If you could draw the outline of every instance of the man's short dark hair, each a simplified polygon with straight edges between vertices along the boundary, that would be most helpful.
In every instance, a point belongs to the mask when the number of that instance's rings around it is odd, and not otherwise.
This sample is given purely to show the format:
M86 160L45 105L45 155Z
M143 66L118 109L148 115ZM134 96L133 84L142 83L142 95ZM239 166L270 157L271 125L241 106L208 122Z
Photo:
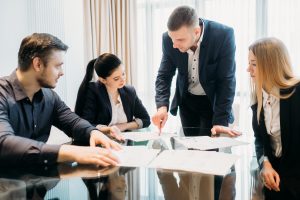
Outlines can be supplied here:
M52 50L56 50L67 51L68 47L68 46L61 41L61 40L54 36L50 34L44 33L33 33L33 34L26 37L22 40L19 50L18 55L18 65L21 71L27 71L29 68L34 58L37 57L41 59L44 65L47 65L49 55L51 55Z
M199 22L198 17L196 13L195 9L192 8L188 6L179 6L181 7L177 7L171 14L168 20L167 25L169 31L176 31L179 29L183 26L191 27L192 26L196 26Z

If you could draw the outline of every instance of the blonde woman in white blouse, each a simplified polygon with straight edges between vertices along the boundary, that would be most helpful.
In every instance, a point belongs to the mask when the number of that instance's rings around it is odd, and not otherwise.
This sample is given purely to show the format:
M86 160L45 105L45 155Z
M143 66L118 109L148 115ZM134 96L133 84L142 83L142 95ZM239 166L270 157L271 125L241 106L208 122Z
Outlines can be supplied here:
M275 38L264 38L254 42L249 48L249 65L247 69L252 79L252 96L254 101L254 105L252 105L253 115L252 123L255 136L255 145L257 157L260 166L264 189L266 199L300 199L300 161L299 157L300 153L300 89L299 80L293 74L289 56L285 45L279 40Z

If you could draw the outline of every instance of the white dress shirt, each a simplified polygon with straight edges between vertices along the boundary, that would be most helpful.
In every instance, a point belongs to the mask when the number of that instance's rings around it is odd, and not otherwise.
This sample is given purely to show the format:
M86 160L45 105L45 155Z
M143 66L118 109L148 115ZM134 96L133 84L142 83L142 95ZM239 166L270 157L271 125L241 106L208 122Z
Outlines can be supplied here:
M270 136L271 146L273 150L273 155L276 157L281 157L282 153L281 135L280 122L280 99L272 94L268 94L267 92L263 90L263 106L265 123L267 131L267 132Z
M190 49L187 51L188 55L188 91L193 94L196 95L206 95L204 90L200 83L199 76L199 63L200 49L200 45L203 39L204 31L204 23L203 23L201 36L200 37L198 42L197 43L197 48L194 53L194 51Z

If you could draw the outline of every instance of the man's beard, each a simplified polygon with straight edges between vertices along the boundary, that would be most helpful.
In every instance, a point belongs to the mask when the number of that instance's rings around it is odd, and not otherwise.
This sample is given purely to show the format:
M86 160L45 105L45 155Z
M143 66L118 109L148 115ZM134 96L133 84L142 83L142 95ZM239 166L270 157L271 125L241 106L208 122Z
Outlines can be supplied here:
M37 80L40 86L40 87L53 89L56 87L54 86L49 83L48 82L46 78L46 77L45 73L42 73L40 78Z

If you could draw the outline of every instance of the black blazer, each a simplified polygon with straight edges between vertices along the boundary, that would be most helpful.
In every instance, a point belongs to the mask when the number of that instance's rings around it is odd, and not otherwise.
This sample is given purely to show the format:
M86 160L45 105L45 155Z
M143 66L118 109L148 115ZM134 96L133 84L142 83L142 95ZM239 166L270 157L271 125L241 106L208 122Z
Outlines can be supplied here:
M213 125L227 125L233 122L233 117L231 109L234 97L236 84L235 75L235 42L233 29L231 28L213 21L203 20L204 24L204 35L200 46L199 75L200 82L212 105L214 113L212 121ZM156 81L156 103L157 107L165 106L169 107L169 102L171 82L176 70L178 71L175 94L171 106L170 111L173 115L177 114L178 107L184 99L188 91L188 53L182 53L177 49L173 48L173 43L167 32L163 34L162 45L163 54Z
M105 86L99 82L90 82L87 90L85 103L83 107L82 115L81 117L85 119L95 126L99 124L107 125L111 122L112 114L112 109L108 94ZM124 111L127 117L127 122L132 122L134 118L138 118L142 120L143 124L143 127L148 127L150 124L150 118L148 113L141 101L138 97L134 88L127 85L120 89L119 88L120 97L123 105Z
M282 155L279 162L278 172L282 175L283 173L286 177L291 176L300 175L300 160L298 156L300 155L300 85L299 85L291 89L285 90L280 90L281 94L288 94L295 89L294 93L289 99L280 99L280 121L281 131L282 151ZM255 138L255 145L257 157L258 161L262 155L268 156L271 163L273 163L275 159L272 153L272 149L270 143L270 138L267 132L264 120L263 108L260 117L260 121L258 125L257 118L257 103L251 107L253 111L253 115L252 122Z

